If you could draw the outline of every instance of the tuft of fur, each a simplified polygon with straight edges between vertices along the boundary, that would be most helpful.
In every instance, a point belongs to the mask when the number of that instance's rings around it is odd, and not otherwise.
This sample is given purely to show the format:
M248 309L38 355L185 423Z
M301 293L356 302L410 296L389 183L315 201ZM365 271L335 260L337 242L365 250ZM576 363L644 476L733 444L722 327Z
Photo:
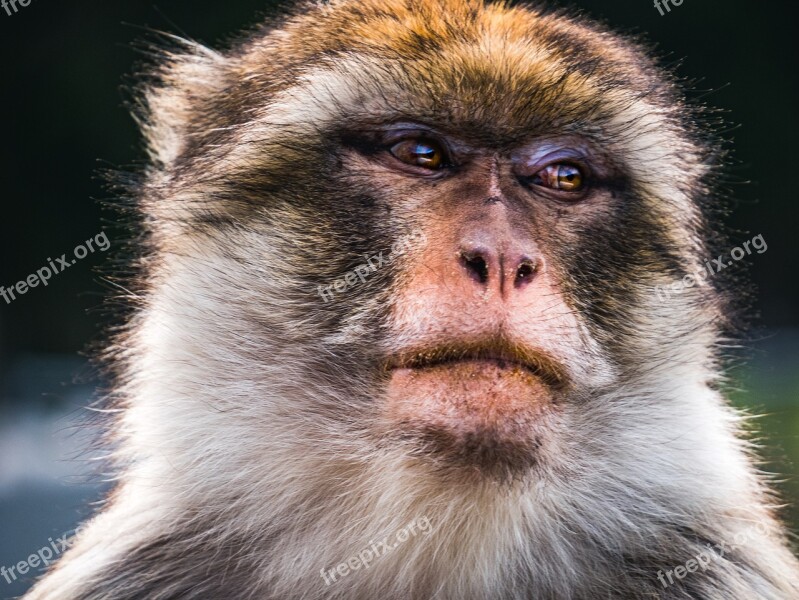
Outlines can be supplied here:
M742 600L799 598L799 568L774 513L775 499L753 465L750 449L740 434L742 417L729 408L717 389L726 307L722 292L705 282L663 304L653 290L695 270L706 254L707 224L703 216L715 175L714 152L693 125L696 115L671 81L636 45L584 19L557 12L470 0L335 0L300 6L220 53L187 41L165 52L143 89L138 115L151 159L135 197L144 230L135 310L106 353L116 373L113 443L120 484L67 553L25 598L70 600L211 598L517 600L627 598ZM487 146L509 147L537 134L581 134L603 148L624 173L614 227L598 227L563 241L563 284L580 324L566 333L582 340L586 382L562 408L560 429L541 444L533 475L500 482L437 468L405 443L379 434L379 354L394 342L385 333L402 286L402 261L376 273L369 285L324 304L315 291L420 223L418 215L380 212L383 191L342 170L341 137L348 130L404 119L440 125ZM434 527L330 585L319 575L422 516ZM707 552L709 545L723 546L704 567L665 587L657 576Z

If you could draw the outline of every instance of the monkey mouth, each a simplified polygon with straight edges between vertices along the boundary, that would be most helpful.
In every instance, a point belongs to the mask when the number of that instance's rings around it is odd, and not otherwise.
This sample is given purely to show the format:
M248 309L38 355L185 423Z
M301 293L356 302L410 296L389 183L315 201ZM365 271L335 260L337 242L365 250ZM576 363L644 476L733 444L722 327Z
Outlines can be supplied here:
M466 472L476 472L505 479L527 472L536 464L551 433L558 398L567 384L564 368L546 354L521 345L498 340L445 344L400 353L387 363L389 375L385 408L386 439L394 439L411 446L410 455L432 459L434 465L466 468Z
M524 345L508 341L504 338L492 338L488 340L482 340L462 342L418 348L399 353L386 362L386 368L390 370L403 369L424 370L470 363L477 367L481 365L493 366L500 370L510 370L521 369L538 378L552 388L560 389L566 386L566 378L564 370L555 360L544 353Z

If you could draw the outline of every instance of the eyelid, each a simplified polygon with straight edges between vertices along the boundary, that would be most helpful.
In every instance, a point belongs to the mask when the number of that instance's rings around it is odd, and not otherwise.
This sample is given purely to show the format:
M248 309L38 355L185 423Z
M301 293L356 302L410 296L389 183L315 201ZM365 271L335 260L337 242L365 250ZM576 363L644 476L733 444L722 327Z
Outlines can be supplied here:
M537 173L550 166L557 164L567 164L576 166L580 168L584 175L590 175L592 170L588 162L581 153L568 151L554 151L535 158L535 160L526 161L524 167L531 175Z
M513 151L510 156L515 174L520 177L530 177L547 166L556 163L568 163L579 167L592 185L600 184L622 179L624 175L624 166L617 163L600 147L588 140L566 137L561 139L532 142Z
M422 141L427 140L435 142L446 149L446 144L440 137L431 131L423 129L412 129L399 129L387 131L383 137L383 143L389 145L395 144L401 141L408 140L418 140Z

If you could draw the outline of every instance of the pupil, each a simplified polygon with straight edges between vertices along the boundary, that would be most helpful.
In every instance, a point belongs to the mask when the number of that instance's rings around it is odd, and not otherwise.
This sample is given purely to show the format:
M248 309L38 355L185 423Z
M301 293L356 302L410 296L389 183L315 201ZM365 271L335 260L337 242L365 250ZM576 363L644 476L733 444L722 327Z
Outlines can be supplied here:
M437 153L436 149L430 146L418 145L415 150L417 164L424 166L427 166L436 164L437 158Z

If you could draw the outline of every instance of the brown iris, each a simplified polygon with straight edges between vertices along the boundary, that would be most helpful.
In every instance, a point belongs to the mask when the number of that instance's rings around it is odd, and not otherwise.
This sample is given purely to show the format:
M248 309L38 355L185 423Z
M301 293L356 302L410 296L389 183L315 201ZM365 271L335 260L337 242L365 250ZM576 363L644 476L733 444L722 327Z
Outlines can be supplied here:
M391 154L396 158L406 164L433 170L438 169L443 165L444 159L444 152L440 145L433 141L413 139L401 141L392 146L390 150Z
M580 169L576 166L566 163L558 163L549 165L537 173L532 180L533 184L556 190L571 192L576 192L582 190L584 183L584 178Z

